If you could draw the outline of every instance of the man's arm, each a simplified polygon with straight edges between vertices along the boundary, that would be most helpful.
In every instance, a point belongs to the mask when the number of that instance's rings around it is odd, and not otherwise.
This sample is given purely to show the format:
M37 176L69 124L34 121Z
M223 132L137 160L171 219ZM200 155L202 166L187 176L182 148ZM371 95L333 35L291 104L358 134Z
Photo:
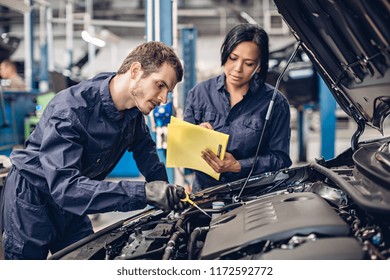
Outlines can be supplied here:
M83 128L75 115L69 112L64 113L60 112L56 112L50 119L45 128L40 153L40 161L45 175L49 190L53 198L61 208L74 214L81 215L114 211L120 211L124 212L137 209L143 209L146 205L144 182L128 181L113 182L93 180L85 176L81 173L82 163L81 159L84 149L81 137Z

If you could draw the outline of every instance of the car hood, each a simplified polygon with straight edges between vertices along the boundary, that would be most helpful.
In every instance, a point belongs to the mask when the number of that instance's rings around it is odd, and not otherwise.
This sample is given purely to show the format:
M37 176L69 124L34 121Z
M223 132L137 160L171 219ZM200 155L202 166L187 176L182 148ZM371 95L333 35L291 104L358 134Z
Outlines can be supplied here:
M357 122L363 122L383 133L383 122L390 113L390 50L389 46L390 34L390 5L388 0L371 0L367 1L361 0L273 0L280 14L291 30L296 39L301 42L302 47L329 88L341 108Z

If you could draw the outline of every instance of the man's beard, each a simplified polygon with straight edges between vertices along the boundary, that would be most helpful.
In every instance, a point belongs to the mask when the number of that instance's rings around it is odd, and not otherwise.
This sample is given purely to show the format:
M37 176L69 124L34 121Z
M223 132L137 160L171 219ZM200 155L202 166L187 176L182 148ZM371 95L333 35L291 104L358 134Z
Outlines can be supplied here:
M139 110L139 111L145 115L147 115L151 112L147 112L143 109L142 108L139 103L138 100L139 97L143 97L143 93L141 92L142 93L138 92L137 94L137 89L139 88L134 88L136 89L131 90L130 94L133 96L133 99L136 105L136 106Z

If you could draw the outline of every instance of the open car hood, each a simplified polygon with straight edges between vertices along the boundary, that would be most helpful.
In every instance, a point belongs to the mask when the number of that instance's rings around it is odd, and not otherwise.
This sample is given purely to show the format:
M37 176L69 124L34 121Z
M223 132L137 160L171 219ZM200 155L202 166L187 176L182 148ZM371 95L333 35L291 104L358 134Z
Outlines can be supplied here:
M310 58L318 72L328 86L340 107L358 123L363 122L383 133L383 122L390 113L390 50L389 46L390 36L390 5L389 0L273 0L279 12L290 28L297 40L302 42L302 47Z

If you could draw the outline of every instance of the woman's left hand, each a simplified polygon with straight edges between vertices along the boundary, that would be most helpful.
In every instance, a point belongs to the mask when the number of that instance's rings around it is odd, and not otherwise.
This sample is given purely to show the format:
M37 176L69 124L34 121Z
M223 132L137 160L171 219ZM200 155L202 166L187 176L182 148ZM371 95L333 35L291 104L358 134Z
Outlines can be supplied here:
M205 149L207 150L202 151L202 158L212 167L214 171L218 173L231 172L240 172L241 170L241 166L240 164L234 157L231 153L226 152L225 155L224 159L222 160L214 153L209 149Z

